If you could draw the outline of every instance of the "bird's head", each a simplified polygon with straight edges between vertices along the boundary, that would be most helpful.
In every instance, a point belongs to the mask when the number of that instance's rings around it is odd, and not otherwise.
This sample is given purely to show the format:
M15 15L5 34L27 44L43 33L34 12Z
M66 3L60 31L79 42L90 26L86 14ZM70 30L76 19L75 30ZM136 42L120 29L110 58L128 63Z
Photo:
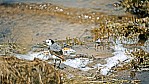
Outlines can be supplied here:
M52 39L51 39L49 39L44 42L49 46L50 46L55 43L54 42Z

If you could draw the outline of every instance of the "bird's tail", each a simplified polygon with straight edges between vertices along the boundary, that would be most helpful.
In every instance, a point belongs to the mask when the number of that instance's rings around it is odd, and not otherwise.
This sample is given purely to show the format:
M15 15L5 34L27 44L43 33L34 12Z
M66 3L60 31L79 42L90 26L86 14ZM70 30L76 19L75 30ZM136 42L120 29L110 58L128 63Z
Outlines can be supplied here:
M61 50L59 51L60 55L63 55L63 51Z

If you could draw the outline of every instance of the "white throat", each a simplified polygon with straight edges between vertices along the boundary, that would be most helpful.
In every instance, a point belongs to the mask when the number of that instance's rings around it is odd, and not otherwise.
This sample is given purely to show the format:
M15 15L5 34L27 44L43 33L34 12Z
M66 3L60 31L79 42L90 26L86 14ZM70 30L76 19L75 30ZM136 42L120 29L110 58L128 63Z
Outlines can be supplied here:
M46 44L49 46L53 45L52 44L51 40L46 40Z

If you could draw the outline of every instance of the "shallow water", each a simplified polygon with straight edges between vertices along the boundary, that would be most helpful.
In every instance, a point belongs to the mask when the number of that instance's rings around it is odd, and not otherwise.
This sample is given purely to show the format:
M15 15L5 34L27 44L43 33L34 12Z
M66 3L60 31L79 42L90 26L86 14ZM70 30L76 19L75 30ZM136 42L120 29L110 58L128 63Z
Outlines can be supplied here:
M93 11L97 11L106 13L112 15L125 15L125 14L124 10L119 10L119 8L115 8L112 4L118 2L118 0L0 0L0 2L11 3L21 2L28 3L53 3L55 4L64 6L69 7L85 8L92 9ZM117 11L118 10L120 11Z
M137 75L138 79L141 80L141 84L148 84L149 82L148 77L149 79L149 71L141 71L143 72L138 72Z

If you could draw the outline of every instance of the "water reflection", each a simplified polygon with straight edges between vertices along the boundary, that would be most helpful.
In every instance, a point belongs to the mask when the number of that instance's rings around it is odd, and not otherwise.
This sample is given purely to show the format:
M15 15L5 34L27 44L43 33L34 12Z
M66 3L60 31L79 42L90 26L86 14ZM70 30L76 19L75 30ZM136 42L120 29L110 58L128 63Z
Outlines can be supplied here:
M114 10L116 9L112 6L108 6L109 4L113 4L119 1L117 0L0 0L0 3L14 3L18 2L29 3L52 3L58 5L62 5L68 7L72 7L83 8L87 8L91 9L95 11L103 12L111 15L125 15L125 12L121 10L120 11ZM101 10L96 10L99 9Z
M149 71L143 71L141 72L137 72L138 78L140 81L141 79L141 84L148 84L149 82L148 77L149 79Z

